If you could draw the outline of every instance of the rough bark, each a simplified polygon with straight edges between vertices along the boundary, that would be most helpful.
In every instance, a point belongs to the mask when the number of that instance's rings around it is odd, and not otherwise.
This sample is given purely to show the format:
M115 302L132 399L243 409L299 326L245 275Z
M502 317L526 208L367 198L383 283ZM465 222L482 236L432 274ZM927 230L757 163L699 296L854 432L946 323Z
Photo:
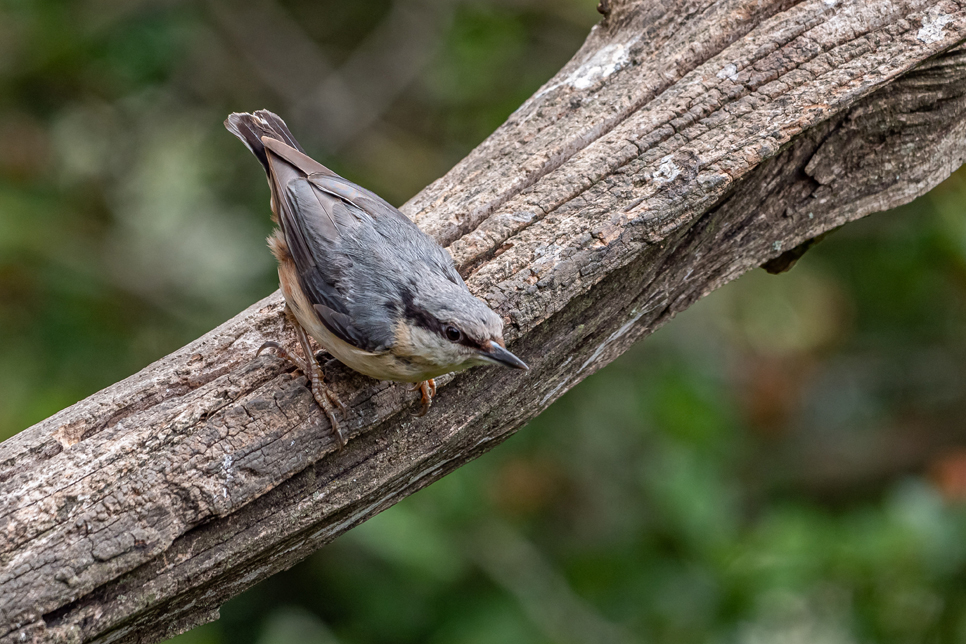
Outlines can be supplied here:
M662 4L653 0L611 0L605 17L572 60L471 155L403 208L450 249L473 290L506 317L508 346L533 367L527 374L482 368L441 380L437 402L426 417L416 418L417 397L404 386L373 382L330 361L324 371L348 409L349 446L340 453L301 376L293 379L283 360L253 352L268 337L294 343L276 292L195 342L0 444L0 642L155 642L215 618L221 603L278 570L289 567L338 535L495 446L571 387L711 290L847 221L901 204L925 192L962 164L966 150L966 9L962 2L705 0Z

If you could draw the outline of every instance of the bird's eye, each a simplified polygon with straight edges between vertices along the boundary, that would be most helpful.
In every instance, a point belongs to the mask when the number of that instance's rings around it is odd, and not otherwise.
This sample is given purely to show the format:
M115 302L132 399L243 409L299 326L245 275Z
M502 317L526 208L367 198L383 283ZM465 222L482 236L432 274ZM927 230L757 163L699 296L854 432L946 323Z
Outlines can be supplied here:
M448 340L452 342L459 342L462 338L462 334L460 330L453 326L447 326L445 330L445 334Z

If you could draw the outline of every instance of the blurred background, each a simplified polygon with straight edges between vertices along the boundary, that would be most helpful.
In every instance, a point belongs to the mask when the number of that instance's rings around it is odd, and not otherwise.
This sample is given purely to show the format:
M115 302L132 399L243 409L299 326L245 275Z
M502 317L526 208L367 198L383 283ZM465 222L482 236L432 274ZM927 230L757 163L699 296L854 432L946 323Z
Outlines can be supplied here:
M176 638L177 644L646 642L767 644L966 642L966 242L966 171L907 207L849 225L815 246L790 273L775 277L756 270L703 300L610 366L574 389L507 443L337 540L301 564L225 604L221 620ZM368 2L115 0L0 0L0 439L146 366L276 289L275 269L263 240L270 230L267 189L258 163L220 124L229 112L266 107L284 115L309 153L399 205L462 158L572 56L598 17L595 0L373 0Z

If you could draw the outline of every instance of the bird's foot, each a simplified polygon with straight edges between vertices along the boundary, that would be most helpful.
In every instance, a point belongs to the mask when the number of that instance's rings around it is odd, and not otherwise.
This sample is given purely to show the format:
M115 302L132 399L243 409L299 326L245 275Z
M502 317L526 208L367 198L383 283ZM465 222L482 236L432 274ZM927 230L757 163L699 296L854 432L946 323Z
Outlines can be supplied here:
M329 390L325 385L323 373L314 355L309 354L309 366L275 341L267 341L256 351L256 358L263 351L267 349L273 349L283 358L291 363L306 375L309 380L311 391L315 400L329 419L332 429L341 448L345 447L347 440L334 414L336 406L345 417L347 411L345 406L333 391Z
M342 413L344 418L347 414L346 407L334 392L325 386L323 373L314 356L312 356L309 379L310 379L313 396L328 418L341 450L347 443L347 439L343 433L340 425L335 416L336 406Z
M421 392L422 404L422 409L417 415L417 417L423 417L428 411L436 394L436 385L434 379L429 379L416 384L410 388L410 391L416 391L417 389Z

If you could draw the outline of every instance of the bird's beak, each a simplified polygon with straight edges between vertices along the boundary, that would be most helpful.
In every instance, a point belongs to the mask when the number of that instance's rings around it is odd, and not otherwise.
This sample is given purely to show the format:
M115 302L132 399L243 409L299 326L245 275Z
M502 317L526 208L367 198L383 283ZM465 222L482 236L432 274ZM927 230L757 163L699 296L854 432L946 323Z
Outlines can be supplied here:
M530 368L523 361L496 342L491 340L483 346L488 347L481 354L495 363L512 368L523 370L527 370Z

